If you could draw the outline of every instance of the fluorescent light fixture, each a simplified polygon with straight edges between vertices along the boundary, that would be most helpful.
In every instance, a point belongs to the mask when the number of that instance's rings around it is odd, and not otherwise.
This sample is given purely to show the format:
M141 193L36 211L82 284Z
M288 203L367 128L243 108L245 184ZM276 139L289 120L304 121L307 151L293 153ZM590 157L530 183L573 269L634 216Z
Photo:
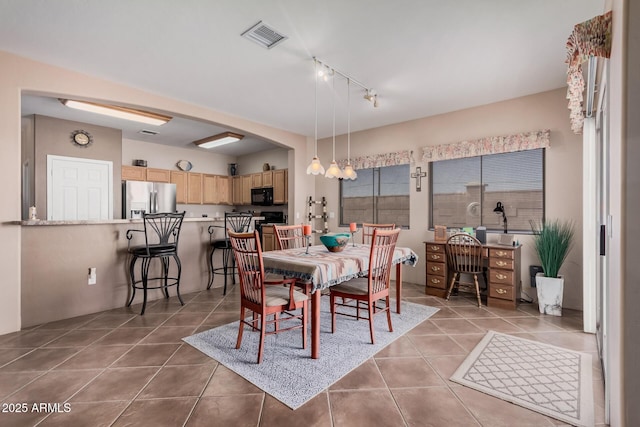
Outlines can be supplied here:
M206 148L208 149L236 142L244 138L244 135L239 134L231 132L225 132L220 134L212 136L192 142L202 148Z
M123 119L159 126L164 124L171 120L172 117L156 113L124 107L95 103L91 102L65 99L60 99L61 103L66 106L72 108L95 113Z

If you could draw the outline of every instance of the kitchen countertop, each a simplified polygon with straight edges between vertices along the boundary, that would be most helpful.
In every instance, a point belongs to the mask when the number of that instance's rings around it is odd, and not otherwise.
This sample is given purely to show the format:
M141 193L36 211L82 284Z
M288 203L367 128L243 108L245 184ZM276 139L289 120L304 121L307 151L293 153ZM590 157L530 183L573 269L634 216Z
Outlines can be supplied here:
M4 224L28 226L45 226L68 225L93 225L116 224L133 224L142 223L143 219L115 219L111 220L58 220L54 221L42 220L33 220L11 221ZM183 222L224 222L224 217L217 218L213 217L185 217Z

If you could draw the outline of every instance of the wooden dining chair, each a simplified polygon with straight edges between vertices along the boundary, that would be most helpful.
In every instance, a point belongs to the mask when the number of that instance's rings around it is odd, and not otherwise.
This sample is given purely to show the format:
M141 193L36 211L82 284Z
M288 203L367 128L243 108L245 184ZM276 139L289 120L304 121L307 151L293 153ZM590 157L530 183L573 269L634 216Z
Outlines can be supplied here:
M447 291L446 300L449 300L456 281L458 281L458 287L463 290L467 289L475 292L479 308L482 304L478 279L478 274L484 274L484 252L482 244L479 240L474 237L464 233L459 233L451 236L447 239L446 248L448 267L453 274ZM463 275L473 275L473 282L465 281L462 280Z
M302 223L297 225L273 225L274 233L276 235L277 247L278 250L297 248L304 248L308 242L303 233L303 227ZM309 296L312 286L311 282L298 279L295 283ZM270 283L273 280L277 280L280 278L274 278L269 274L267 279Z
M360 319L360 308L367 309L370 331L371 343L375 344L373 320L375 315L386 312L389 331L393 332L390 309L390 299L389 295L390 275L392 267L393 256L400 229L389 230L374 229L371 244L368 273L367 277L358 278L330 287L330 301L332 320L332 334L335 330L337 314ZM349 308L350 312L342 311L337 311L337 307ZM382 300L386 301L384 306L377 306L376 302ZM336 298L341 298L341 303L336 302ZM356 314L351 313L354 308Z
M373 231L376 229L387 230L391 230L395 229L395 224L383 224L367 223L363 223L362 226L363 233L362 238L362 244L370 244L373 235Z
M248 233L237 233L228 231L230 241L238 270L241 291L240 304L240 321L236 349L240 349L245 324L260 332L260 340L257 363L261 363L263 356L264 339L267 334L273 334L295 329L302 329L303 348L307 349L307 339L308 295L295 290L295 279L284 279L278 282L272 281L266 282L261 248L258 232ZM254 314L250 317L244 317L247 309ZM284 328L280 327L283 322L290 326ZM297 319L301 320L292 325L290 324ZM268 330L269 325L273 325L273 329ZM293 312L300 309L300 313ZM268 318L273 315L273 320ZM283 288L283 284L289 285Z

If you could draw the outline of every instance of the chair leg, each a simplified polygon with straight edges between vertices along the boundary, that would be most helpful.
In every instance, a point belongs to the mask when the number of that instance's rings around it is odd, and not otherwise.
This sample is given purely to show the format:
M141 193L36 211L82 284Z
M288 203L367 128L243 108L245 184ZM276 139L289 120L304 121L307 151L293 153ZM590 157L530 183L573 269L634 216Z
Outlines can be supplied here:
M213 284L215 273L214 274L213 254L214 256L215 247L212 246L211 249L209 256L208 262L209 270L209 279L207 287L207 290L209 290Z
M390 333L391 332L393 332L393 330L391 318L390 299L390 298L388 295L386 298L386 302L387 308L386 306L387 319Z
M227 288L227 284L228 264L229 260L231 251L227 248L223 249L223 266L224 282L223 295L226 295Z
M141 267L143 290L143 300L141 312L141 315L143 315L145 311L147 301L148 271L151 258L144 258Z
M372 301L368 301L368 305L369 325L370 329L371 343L375 345L374 328L374 323L373 325L374 318L374 314L373 305L376 303Z
M302 313L302 333L303 345L303 349L307 349L308 324L307 320L308 310L308 300L303 302Z
M258 363L259 365L262 361L264 348L264 343L266 332L266 317L264 313L260 315L261 321L260 336L260 340L258 356Z
M173 256L176 262L177 268L176 290L177 296L182 306L183 305L184 305L183 299L181 297L179 289L180 285L181 271L181 262L177 254L173 255Z
M166 299L169 299L168 286L169 263L169 261L168 257L161 257L163 272L164 284L163 289L162 289Z
M450 285L445 299L448 301L450 299L451 293L455 284L458 274L457 272L453 274L452 280Z
M236 345L236 349L240 348L243 335L244 324L243 322L245 315L245 307L241 305L240 312L240 318L238 335Z
M331 316L332 318L332 328L331 330L333 334L335 332L336 316L335 297L335 295L331 294L330 297Z
M481 302L481 298L480 293L478 281L477 274L474 274L474 280L476 292L476 294L478 302L478 307L480 307L482 306Z
M137 257L135 256L134 255L131 261L129 271L131 279L132 288L132 292L131 297L128 302L126 306L129 307L134 299L136 290L135 283L135 262L137 261Z

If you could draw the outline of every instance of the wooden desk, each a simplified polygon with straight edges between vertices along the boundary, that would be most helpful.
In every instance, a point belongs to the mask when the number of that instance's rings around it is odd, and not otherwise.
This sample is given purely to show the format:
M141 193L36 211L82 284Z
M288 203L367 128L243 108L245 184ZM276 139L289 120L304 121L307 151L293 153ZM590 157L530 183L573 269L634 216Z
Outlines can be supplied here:
M369 265L370 245L354 244L349 243L342 252L330 252L322 245L309 246L309 254L305 253L306 248L298 248L263 252L263 260L265 272L298 278L312 283L313 287L311 297L312 309L312 358L319 358L320 332L320 302L321 290L348 280L366 275ZM396 247L394 253L392 262L396 267L396 310L399 314L401 310L402 274L401 264L415 265L417 261L417 256L410 248Z
M485 256L488 260L488 288L487 305L500 308L515 309L520 302L521 294L521 268L520 264L521 254L521 244L515 247L495 244L484 244ZM445 242L425 241L426 269L426 281L425 294L436 296L445 298L451 278L447 263L446 246Z

